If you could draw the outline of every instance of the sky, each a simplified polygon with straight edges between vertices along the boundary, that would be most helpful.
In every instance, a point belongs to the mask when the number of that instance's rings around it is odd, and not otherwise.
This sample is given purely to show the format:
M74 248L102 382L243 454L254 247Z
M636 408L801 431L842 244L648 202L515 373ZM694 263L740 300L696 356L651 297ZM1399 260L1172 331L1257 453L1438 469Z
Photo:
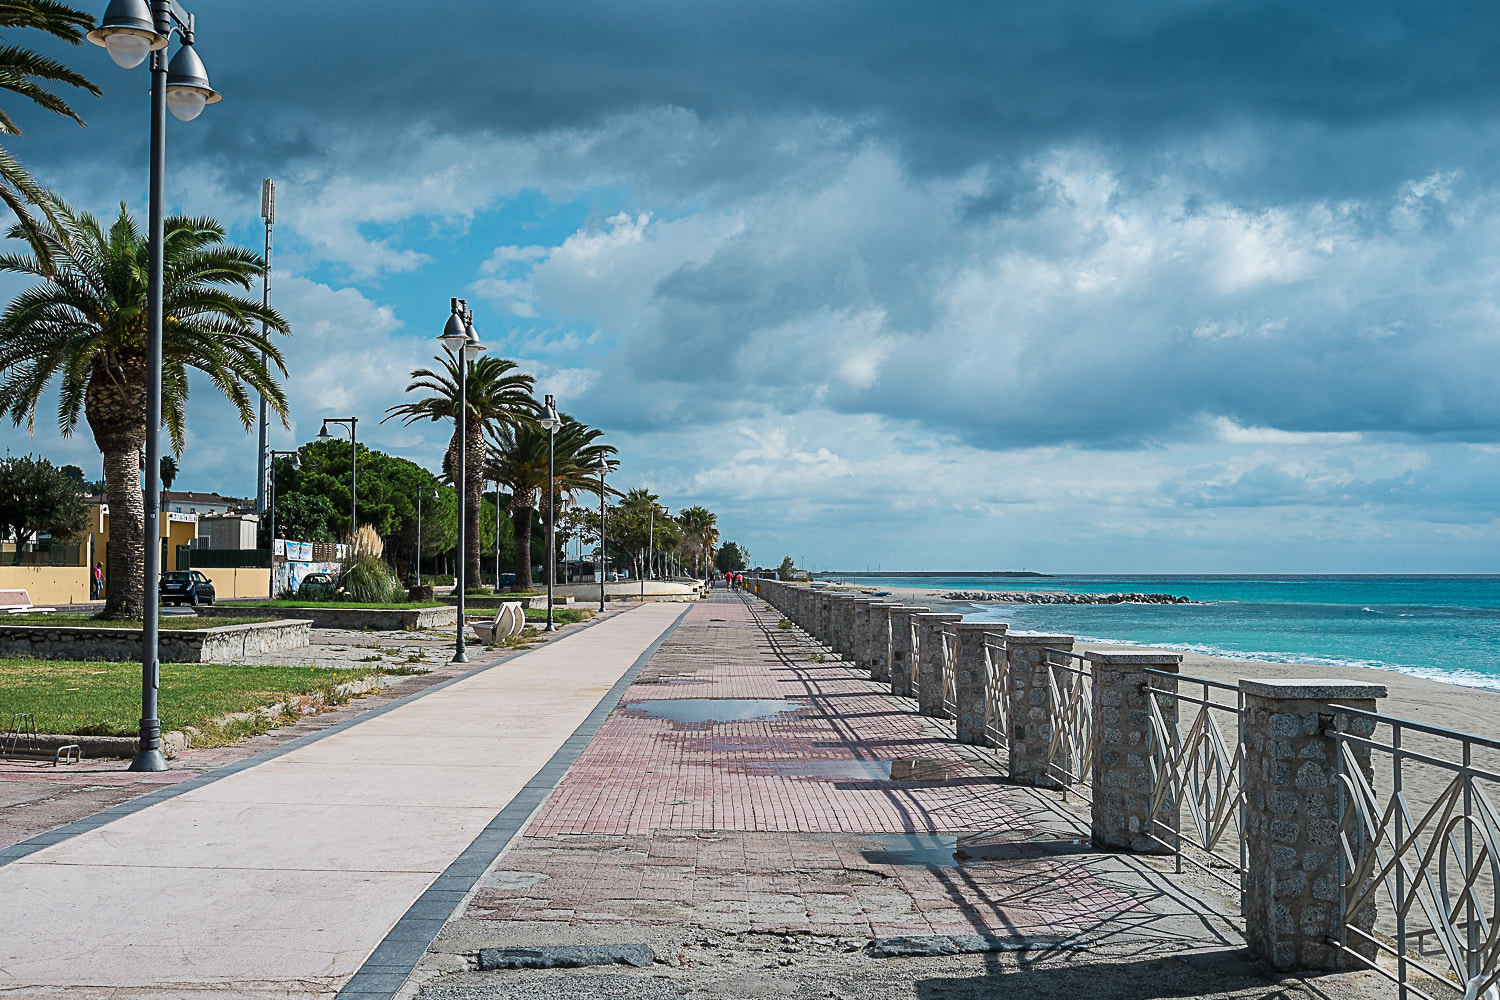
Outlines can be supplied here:
M452 296L467 297L489 353L514 359L572 416L603 429L623 458L615 486L648 486L672 510L698 503L718 512L721 532L770 566L786 555L811 568L1141 573L1495 572L1500 557L1500 8L1484 3L1286 3L1210 0L899 3L826 1L402 3L200 1L197 48L224 100L192 123L168 122L168 207L221 219L239 243L261 245L260 179L278 183L273 302L288 319L290 428L272 427L276 449L311 440L323 417L359 415L362 442L438 469L446 429L378 422L433 353ZM145 211L148 74L118 69L103 52L13 37L62 56L106 90L77 100L86 128L8 102L26 132L7 146L73 205L102 214ZM254 495L255 436L203 380L194 384L179 488ZM99 468L88 431L64 440L52 428L53 396L29 441L23 429L0 428L6 447ZM0 275L5 297L25 284Z

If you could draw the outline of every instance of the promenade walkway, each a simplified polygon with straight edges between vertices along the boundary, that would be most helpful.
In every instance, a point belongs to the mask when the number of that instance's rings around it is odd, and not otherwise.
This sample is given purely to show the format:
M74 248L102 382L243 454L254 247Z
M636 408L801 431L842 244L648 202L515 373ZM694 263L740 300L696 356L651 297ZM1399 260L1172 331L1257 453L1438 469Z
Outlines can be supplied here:
M333 995L362 968L372 989L401 979L474 879L464 882L454 860L473 855L476 876L513 832L496 818L528 788L546 790L561 774L547 764L637 661L683 613L681 605L649 604L609 618L499 665L475 672L246 768L181 783L144 808L130 803L56 833L0 852L0 894L6 912L0 938L0 996L99 997L288 997ZM388 939L397 922L419 946L400 972L382 970L381 961L401 962L402 942Z

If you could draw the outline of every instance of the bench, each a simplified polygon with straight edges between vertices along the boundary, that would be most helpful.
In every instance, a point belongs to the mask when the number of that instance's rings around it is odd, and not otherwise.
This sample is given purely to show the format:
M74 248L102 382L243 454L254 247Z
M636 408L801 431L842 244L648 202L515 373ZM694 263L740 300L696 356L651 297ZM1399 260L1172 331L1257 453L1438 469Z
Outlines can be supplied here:
M519 634L526 624L522 601L506 601L501 604L492 623L487 624L477 623L471 625L479 639L487 645L495 645Z
M0 611L12 614L39 612L54 612L55 608L45 607L37 607L32 605L27 589L10 589L8 590L0 590Z

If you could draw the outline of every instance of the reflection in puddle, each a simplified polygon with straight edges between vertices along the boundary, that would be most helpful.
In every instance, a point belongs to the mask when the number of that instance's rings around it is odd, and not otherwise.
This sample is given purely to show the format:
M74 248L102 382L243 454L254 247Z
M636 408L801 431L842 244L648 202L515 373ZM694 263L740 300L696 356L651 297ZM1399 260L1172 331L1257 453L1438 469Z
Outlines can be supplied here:
M931 834L870 835L867 839L883 846L861 852L866 861L874 864L949 867L974 862L1052 857L1063 855L1093 853L1095 849L1088 838L1074 838L1037 841L999 842L984 843L981 838Z
M679 723L693 724L756 721L794 712L804 707L802 702L778 699L672 699L668 700L648 700L626 703L622 707L630 711Z

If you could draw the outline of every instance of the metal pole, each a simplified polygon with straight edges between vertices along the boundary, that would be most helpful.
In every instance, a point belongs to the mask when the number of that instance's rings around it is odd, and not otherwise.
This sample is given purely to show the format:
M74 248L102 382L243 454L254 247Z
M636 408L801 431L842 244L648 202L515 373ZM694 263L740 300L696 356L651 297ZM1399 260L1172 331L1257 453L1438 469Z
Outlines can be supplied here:
M263 181L262 211L265 222L265 270L263 274L263 306L269 310L271 298L271 282L272 234L274 219L274 183L268 178ZM268 456L268 398L262 392L259 403L257 513L264 513L265 509ZM262 320L262 337L268 339L269 333L267 323ZM262 367L267 364L267 354L263 351L261 357Z
M499 488L500 484L498 480L494 481L495 493L494 503L495 509L494 558L494 589L498 593L500 589L500 542L499 538L501 521L500 517L499 496Z
M467 490L466 465L467 441L467 397L466 382L468 359L461 347L456 353L460 368L459 393L459 464L458 477L460 506L458 528L458 558L455 577L458 588L458 603L456 652L451 662L467 663L464 632L465 624L466 556L465 533Z
M351 543L357 527L357 417L350 417L352 454L351 459Z
M420 587L422 583L421 550L422 536L422 504L425 487L421 487L418 492L417 499L417 521L416 556L416 586Z
M547 499L547 543L548 549L547 572L547 619L545 632L555 632L553 617L553 594L555 571L555 517L556 511L554 455L554 446L555 428L549 427L548 432L549 437ZM552 400L549 396L547 401L550 407Z
M605 544L605 472L601 465L600 474L600 569L599 573L600 587L600 602L599 611L603 612L606 608L605 571L607 560Z
M268 553L270 566L269 599L276 599L274 550L275 534L275 514L274 510L275 494L275 483L274 458L269 464L270 491L268 497L269 526L268 541Z
M160 434L162 395L162 351L164 228L164 179L167 57L165 48L150 54L151 88L149 195L149 228L147 346L148 381L146 406L145 491L142 668L142 711L138 749L128 769L132 771L155 772L169 769L160 747L160 722L157 711L160 674L158 642L160 551L159 511L160 503ZM170 0L152 0L152 13L158 31L165 36L171 32Z

